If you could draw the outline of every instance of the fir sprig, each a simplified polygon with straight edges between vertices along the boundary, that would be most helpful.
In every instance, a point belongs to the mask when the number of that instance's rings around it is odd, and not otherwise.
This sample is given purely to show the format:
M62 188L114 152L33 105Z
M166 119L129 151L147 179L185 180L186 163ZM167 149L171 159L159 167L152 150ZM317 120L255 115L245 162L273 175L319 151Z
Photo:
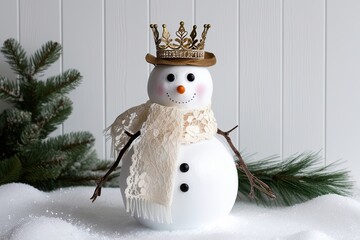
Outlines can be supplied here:
M72 102L68 97L64 96L58 96L60 97L55 97L47 102L40 105L38 111L36 118L34 119L41 128L41 135L47 135L54 131L56 127L68 118L72 111Z
M323 164L319 155L314 153L304 153L292 156L282 161L275 157L271 157L261 160L247 163L249 170L256 176L272 188L276 195L276 199L270 200L259 192L255 192L257 202L264 205L287 206L306 201L319 196L327 194L335 194L347 196L351 194L353 184L350 178L348 170L336 169L338 162L327 165ZM241 170L238 171L239 181L239 192L246 196L250 188L245 175Z
M19 101L20 97L19 86L18 81L11 81L8 79L4 77L0 76L0 98L11 102L15 102Z
M59 43L51 41L50 41L46 43L41 47L41 48L34 53L34 55L30 57L30 62L32 71L31 75L35 75L46 70L49 66L58 60L61 54L61 47Z
M22 76L29 76L28 72L29 68L29 62L26 56L26 53L22 46L14 39L9 39L4 42L1 52L5 55L6 61L14 72Z
M17 80L11 80L0 76L0 99L13 103L12 108L4 110L0 115L0 184L11 182L24 182L44 190L51 190L58 187L77 185L88 185L93 184L97 178L105 172L104 165L109 167L110 161L100 161L92 148L95 140L90 132L73 132L54 137L48 137L72 112L72 101L65 95L80 84L82 76L76 69L67 70L60 74L46 79L39 79L44 71L53 63L58 60L61 54L61 45L55 42L47 42L41 48L28 58L25 51L19 43L13 39L5 40L4 46L1 51L17 76ZM118 171L109 178L112 179L118 175Z
M80 82L81 81L77 81L81 78L81 73L74 69L70 69L57 76L51 77L50 77L44 82L39 82L39 84L37 88L37 96L43 100L44 101L45 101L50 98L54 97L54 95L61 95L69 93L72 90L79 86Z
M0 185L3 184L16 181L18 180L21 174L21 171L22 167L21 162L17 156L13 156L7 159L2 159L2 161L0 161Z

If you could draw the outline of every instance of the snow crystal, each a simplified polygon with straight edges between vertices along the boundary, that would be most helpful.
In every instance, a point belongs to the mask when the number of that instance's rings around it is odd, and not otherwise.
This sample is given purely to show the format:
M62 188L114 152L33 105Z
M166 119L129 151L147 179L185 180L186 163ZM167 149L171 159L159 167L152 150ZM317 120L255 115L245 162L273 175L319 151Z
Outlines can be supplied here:
M49 193L45 193L25 184L7 184L0 187L0 240L46 240L50 239L55 240L65 239L70 240L95 239L99 240L122 239L155 239L159 240L166 239L205 239L209 240L220 239L311 240L360 239L360 198L358 194L351 198L334 195L326 195L301 204L289 207L266 208L242 201L236 203L230 215L209 226L200 229L181 231L154 231L141 226L125 212L119 189L104 188L102 192L102 196L93 203L89 199L94 189L90 187L78 187L61 189Z

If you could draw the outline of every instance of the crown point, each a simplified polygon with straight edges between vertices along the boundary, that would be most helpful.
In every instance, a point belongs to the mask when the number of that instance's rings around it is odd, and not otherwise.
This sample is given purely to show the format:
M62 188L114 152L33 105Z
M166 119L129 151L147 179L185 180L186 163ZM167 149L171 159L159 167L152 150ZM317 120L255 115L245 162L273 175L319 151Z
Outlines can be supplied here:
M183 20L182 22L181 20L180 25L183 26L184 24Z
M166 24L162 24L162 27L165 28L166 28Z
M193 29L197 29L197 26L195 25L194 24Z

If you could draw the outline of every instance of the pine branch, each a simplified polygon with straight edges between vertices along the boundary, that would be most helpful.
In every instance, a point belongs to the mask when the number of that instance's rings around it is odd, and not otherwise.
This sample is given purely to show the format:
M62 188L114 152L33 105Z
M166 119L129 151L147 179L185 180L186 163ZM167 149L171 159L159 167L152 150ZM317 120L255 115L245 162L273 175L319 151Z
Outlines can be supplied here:
M16 108L6 109L0 114L1 124L2 129L1 130L0 141L1 145L0 152L2 157L6 158L10 158L14 154L20 150L23 143L22 135L24 130L31 124L31 113L29 112L20 110Z
M68 186L63 182L71 182L76 185L89 185L94 182L95 177L99 175L93 172L96 168L96 163L99 161L95 151L89 151L93 142L85 141L87 134L77 134L72 134L51 138L44 142L40 142L33 144L22 151L22 162L24 169L21 179L42 190L52 190L59 187ZM77 183L73 180L78 179ZM85 184L87 178L87 184L86 184Z
M66 155L60 152L51 151L51 155L47 153L47 156L46 161L38 161L37 164L32 165L27 168L26 169L22 174L22 179L29 183L34 183L42 181L45 182L49 180L54 180L58 178L62 172L66 163Z
M41 82L41 83L37 89L37 93L38 97L44 100L45 100L52 97L56 94L56 95L61 94L66 94L77 87L81 82L81 78L82 78L81 74L76 70L72 69L70 69L57 76L48 78L45 83Z
M21 163L18 157L16 156L14 156L8 159L4 159L0 160L0 185L3 184L9 183L15 181L17 181L21 173L21 167L22 169Z
M54 42L47 42L31 56L27 58L25 51L15 39L8 39L4 44L1 50L17 77L14 82L0 76L0 98L13 103L12 108L0 113L0 184L9 181L14 181L28 183L42 190L49 190L70 184L79 185L95 184L94 180L104 172L103 165L98 165L99 160L95 152L91 150L95 140L91 133L85 132L71 133L52 138L47 136L70 115L72 108L72 102L65 95L80 84L81 76L77 70L68 70L61 74L51 77L44 81L38 78L42 77L41 73L59 58L61 53L61 46ZM109 177L110 178L116 176L117 171Z
M19 85L17 82L18 81L12 81L4 77L0 76L0 98L6 100L15 102L21 100L20 90Z
M76 149L77 148L83 148L83 146L87 146L86 147L94 145L95 139L91 133L89 132L75 132L77 133L73 133L65 134L61 136L58 136L63 139L60 150L61 149L63 151L72 151Z
M60 150L54 149L49 145L48 145L43 142L39 141L31 144L24 145L19 154L19 157L25 170L35 166L44 166L53 164L57 166L61 166L65 167L67 163L66 154Z
M22 144L27 145L25 144L30 144L34 142L38 141L38 140L40 133L40 129L37 124L32 124L34 123L26 125L21 133L20 138Z
M74 133L70 133L51 138L48 139L43 143L45 148L47 148L61 151L67 154L68 166L75 163L75 162L80 161L83 156L91 149L93 145L95 140L92 134L88 132L76 132Z
M4 42L2 49L1 47L1 51L5 56L7 60L6 62L10 65L12 70L16 73L25 77L30 75L28 73L29 65L25 50L22 47L15 39L9 39Z
M92 152L87 152L80 156L79 157L75 164L69 165L62 170L62 172L56 180L49 180L46 184L42 181L39 181L33 184L40 189L49 191L60 187L79 186L92 186L96 184L96 180L103 176L113 163L110 161L99 161L95 151L90 151ZM114 180L120 175L118 167L109 177L107 182L103 185L111 187L118 186L118 182Z
M41 105L49 101L51 101L51 98L43 98L40 93L39 95L39 89L45 84L39 79L38 79L32 75L31 75L27 78L31 80L26 81L21 79L19 83L20 87L20 93L23 101L19 101L16 105L16 107L29 111L32 113L34 118L38 115L37 111Z
M39 113L35 120L37 124L41 129L41 138L44 139L49 134L55 130L59 124L66 120L72 111L72 103L70 99L65 96L60 97L55 97L46 103L41 105L37 112Z
M94 159L97 159L96 152L92 151L85 156L83 156L81 161L77 164L72 166L59 177L59 179L62 183L61 182L62 186L66 186L63 184L82 185L92 185L96 184L96 180L100 179L108 170L113 164L112 161L94 161ZM109 176L105 184L103 185L108 186L118 186L118 182L113 182L112 180L119 176L120 172L120 168L116 168L113 173Z
M13 109L9 109L5 110L3 114L5 114L6 118L7 125L10 127L14 128L25 125L26 124L31 122L31 118L32 114L30 112L24 111L21 110L16 108L11 108Z
M32 75L35 75L46 70L49 66L58 60L61 54L61 46L59 43L50 41L46 43L45 43L40 49L36 51L32 57L30 58L30 62L32 70Z
M260 193L256 191L255 193L257 202L264 205L287 206L306 201L319 196L327 194L337 194L347 196L351 194L353 184L349 176L349 172L344 170L338 170L334 169L337 163L323 166L318 155L313 153L305 153L290 157L284 161L277 160L274 156L255 162L251 162L247 164L250 171L260 179L271 187L276 195L276 199L270 200ZM250 187L245 179L247 179L241 171L238 171L239 179L239 191L244 195Z
M64 187L77 186L93 186L97 183L95 182L104 175L104 172L99 171L99 172L94 173L90 171L83 171L82 174L62 176L59 177L54 185L54 188ZM115 171L111 174L106 182L103 186L108 187L118 187L119 185L117 179L118 176L119 178L120 172L118 168L117 171Z

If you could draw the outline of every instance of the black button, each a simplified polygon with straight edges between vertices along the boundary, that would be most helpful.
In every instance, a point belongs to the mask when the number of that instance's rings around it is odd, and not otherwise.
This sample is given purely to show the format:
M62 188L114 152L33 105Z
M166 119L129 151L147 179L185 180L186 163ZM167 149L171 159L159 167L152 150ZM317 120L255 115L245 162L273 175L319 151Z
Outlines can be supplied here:
M184 183L180 185L180 190L183 192L187 192L189 190L189 186L186 184Z
M189 165L186 163L182 163L180 166L180 171L183 172L187 172L189 169Z

